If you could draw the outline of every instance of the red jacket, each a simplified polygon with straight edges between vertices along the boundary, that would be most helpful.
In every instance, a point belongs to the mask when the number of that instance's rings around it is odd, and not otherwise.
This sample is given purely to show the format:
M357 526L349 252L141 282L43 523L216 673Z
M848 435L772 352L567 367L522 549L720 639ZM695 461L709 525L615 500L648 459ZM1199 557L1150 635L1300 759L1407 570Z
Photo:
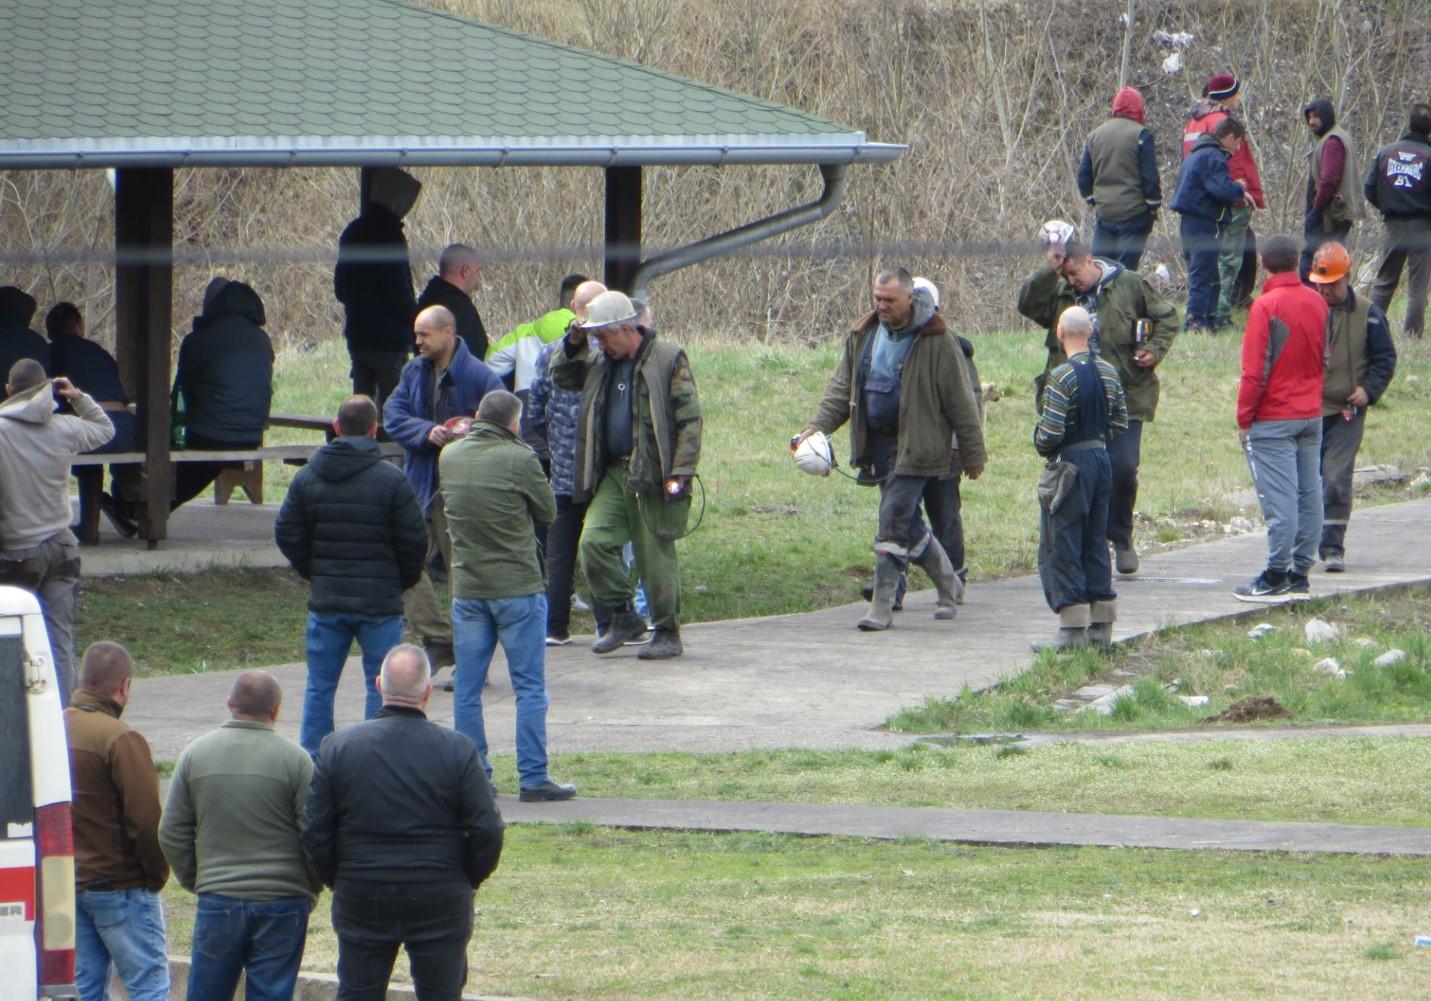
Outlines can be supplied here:
M1237 423L1245 431L1256 421L1294 420L1320 418L1326 358L1328 308L1319 294L1301 283L1295 271L1270 276L1249 313L1242 346L1242 369L1238 396Z
M1248 142L1244 137L1228 161L1228 174L1231 179L1244 181L1248 198L1257 209L1265 209L1265 200L1259 173ZM1200 135L1211 132L1219 122L1228 116L1228 112L1222 105L1205 98L1194 106L1186 123L1182 146L1182 155L1186 158Z

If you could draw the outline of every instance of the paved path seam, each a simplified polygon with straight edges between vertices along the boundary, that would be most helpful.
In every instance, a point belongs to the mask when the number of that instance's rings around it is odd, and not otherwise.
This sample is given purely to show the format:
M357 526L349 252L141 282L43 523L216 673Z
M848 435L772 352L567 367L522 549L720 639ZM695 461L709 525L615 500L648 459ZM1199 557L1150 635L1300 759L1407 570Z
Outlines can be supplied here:
M920 838L977 845L1129 847L1180 850L1208 850L1431 857L1431 828L1257 821L1218 820L1122 815L758 802L581 798L559 803L527 804L507 795L500 798L500 807L507 822L551 824L590 823L600 826L644 830L685 830L723 833L762 832L800 836L842 836L886 840Z

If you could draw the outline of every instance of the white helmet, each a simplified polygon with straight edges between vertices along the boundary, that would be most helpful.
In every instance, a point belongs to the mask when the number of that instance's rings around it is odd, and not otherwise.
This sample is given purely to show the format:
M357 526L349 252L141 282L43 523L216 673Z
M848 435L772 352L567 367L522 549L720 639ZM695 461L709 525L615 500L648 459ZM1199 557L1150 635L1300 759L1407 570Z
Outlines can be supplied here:
M1040 228L1040 240L1045 245L1062 245L1077 237L1077 231L1075 225L1062 220L1054 219L1047 222Z
M799 469L808 474L822 477L827 476L836 465L830 440L824 433L816 431L802 440L794 452L794 461Z

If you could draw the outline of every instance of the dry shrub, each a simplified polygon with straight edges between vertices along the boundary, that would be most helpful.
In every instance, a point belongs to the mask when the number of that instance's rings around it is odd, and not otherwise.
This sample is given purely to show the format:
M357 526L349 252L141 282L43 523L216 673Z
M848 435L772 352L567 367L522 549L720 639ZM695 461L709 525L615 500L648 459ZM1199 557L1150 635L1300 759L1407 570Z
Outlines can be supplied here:
M845 202L829 219L739 257L712 262L659 279L653 288L660 324L682 335L811 341L840 331L863 303L878 258L894 258L940 282L951 318L962 327L1014 325L1013 288L1030 266L1033 233L1044 218L1062 216L1092 226L1073 183L1085 135L1102 120L1118 81L1126 0L870 0L440 0L435 5L493 23L605 52L807 110L911 149L893 166L856 166ZM1420 0L1137 0L1128 82L1143 90L1158 143L1166 199L1174 190L1185 111L1209 74L1230 69L1245 80L1245 113L1263 174L1269 209L1253 221L1259 232L1299 231L1309 137L1298 112L1311 95L1330 94L1359 145L1359 164L1401 132L1407 107L1431 76L1431 45ZM176 180L176 246L195 257L177 273L176 334L182 334L210 274L248 278L266 298L276 338L299 342L336 335L342 319L331 292L331 266L337 235L356 209L356 171L335 169L179 171ZM418 283L424 283L443 244L460 238L488 252L479 306L496 332L550 307L560 276L573 270L600 272L602 175L596 168L417 169L426 189L408 225ZM0 174L0 239L10 252L31 255L8 276L47 305L65 297L81 302L101 336L112 323L112 274L100 264L66 262L66 255L112 249L112 198L101 173L56 171ZM679 245L812 199L819 193L819 174L810 167L648 168L645 196L647 252ZM1175 216L1168 211L1158 224L1147 268L1164 263L1180 278ZM1181 73L1164 75L1158 30L1194 34ZM1362 246L1374 245L1377 226L1362 226Z

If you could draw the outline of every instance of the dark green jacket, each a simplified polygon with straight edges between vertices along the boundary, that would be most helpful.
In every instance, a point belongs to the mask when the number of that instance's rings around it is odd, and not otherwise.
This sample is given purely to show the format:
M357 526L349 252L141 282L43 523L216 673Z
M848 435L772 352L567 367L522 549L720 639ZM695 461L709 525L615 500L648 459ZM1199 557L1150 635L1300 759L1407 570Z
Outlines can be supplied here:
M943 476L953 472L952 444L957 433L962 468L981 467L987 464L983 432L962 349L937 313L915 334L901 373L895 474L918 476ZM829 435L848 421L851 429L852 465L866 469L874 460L868 449L868 427L861 411L864 387L859 375L866 344L879 328L877 316L871 312L848 333L839 366L828 382L816 415L809 425Z
M1160 386L1156 369L1166 356L1178 331L1176 308L1161 296L1143 275L1122 269L1102 286L1097 309L1100 353L1118 372L1126 395L1129 421L1153 421L1158 403ZM1045 267L1029 279L1021 290L1018 307L1021 314L1047 328L1046 344L1048 355L1044 376L1039 379L1040 392L1047 373L1066 360L1056 337L1057 320L1064 310L1076 304L1077 293L1050 268ZM1151 320L1151 338L1145 346L1154 354L1157 364L1146 368L1134 364L1134 324L1139 317ZM1049 283L1050 274L1057 282Z
M632 489L639 493L662 490L664 482L673 476L694 476L700 458L702 419L696 388L685 351L677 345L659 340L654 331L643 328L644 340L636 355L633 434L634 442L629 470ZM592 359L586 342L574 347L568 340L551 357L551 377L557 386L582 392L576 439L574 501L579 503L591 497L602 478L604 418L611 367L604 353Z
M444 447L439 458L439 481L453 554L452 591L455 598L492 600L528 596L546 589L532 524L549 525L556 516L555 498L534 450L507 429L489 421L478 420L464 437Z

